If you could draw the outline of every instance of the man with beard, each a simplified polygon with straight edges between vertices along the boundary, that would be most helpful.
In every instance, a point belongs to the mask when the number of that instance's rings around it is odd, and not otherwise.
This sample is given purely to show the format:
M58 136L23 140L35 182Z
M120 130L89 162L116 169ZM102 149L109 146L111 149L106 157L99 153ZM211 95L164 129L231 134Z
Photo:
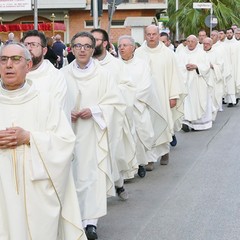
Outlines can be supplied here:
M48 91L53 97L57 99L61 106L65 111L69 120L70 120L70 113L66 113L66 101L67 87L65 79L63 73L62 73L52 65L50 61L44 58L45 53L46 55L47 49L47 41L45 36L43 33L36 30L32 30L27 32L21 40L31 53L33 65L31 69L27 74L27 78L34 82L38 90Z
M136 146L135 141L132 135L129 123L126 116L123 117L124 124L117 146L112 146L111 156L116 162L118 166L119 176L115 177L115 183L117 190L118 195L122 200L126 200L128 197L126 192L123 187L123 180L126 179L133 178L137 165L135 154ZM91 32L94 37L96 42L96 46L93 54L93 58L97 59L101 66L111 73L112 77L116 82L122 93L126 88L130 88L128 82L124 80L121 73L123 68L123 63L118 59L114 57L109 53L107 49L109 45L109 37L106 31L102 29L93 29ZM139 176L144 177L146 173L144 167L141 166ZM129 103L126 104L129 105Z
M226 37L225 42L228 43L232 43L236 42L236 39L234 37L234 30L231 28L230 28L226 30Z

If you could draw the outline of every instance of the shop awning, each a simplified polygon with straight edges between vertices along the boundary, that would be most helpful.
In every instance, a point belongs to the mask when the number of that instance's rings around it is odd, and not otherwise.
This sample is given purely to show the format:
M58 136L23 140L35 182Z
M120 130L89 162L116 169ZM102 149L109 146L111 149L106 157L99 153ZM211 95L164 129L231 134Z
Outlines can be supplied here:
M23 31L33 30L34 28L34 24L1 24L0 27L0 32L11 32L18 31L25 32ZM55 22L54 25L54 30L53 27L53 23L49 22L51 23L42 23L38 24L38 30L41 31L53 31L51 30L60 31L65 31L66 29L64 23L59 23Z

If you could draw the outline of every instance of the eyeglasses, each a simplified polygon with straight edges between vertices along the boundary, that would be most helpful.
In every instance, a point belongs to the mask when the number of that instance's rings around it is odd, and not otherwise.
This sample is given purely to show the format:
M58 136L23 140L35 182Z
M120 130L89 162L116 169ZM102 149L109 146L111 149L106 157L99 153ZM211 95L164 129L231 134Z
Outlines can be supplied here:
M131 44L121 44L117 46L119 47L117 48L122 48L123 47L124 48L128 46L134 46Z
M88 51L92 48L93 48L91 45L87 44L83 44L83 45L79 43L75 44L74 43L73 48L75 48L77 50L81 50L83 47L83 49Z
M11 60L14 64L18 64L21 60L22 58L26 60L27 60L25 57L17 55L13 55L15 56L0 56L0 63L3 65L7 64L8 60L11 59Z
M42 46L40 43L36 42L24 42L24 44L26 47L30 46L32 48L37 48L38 46Z

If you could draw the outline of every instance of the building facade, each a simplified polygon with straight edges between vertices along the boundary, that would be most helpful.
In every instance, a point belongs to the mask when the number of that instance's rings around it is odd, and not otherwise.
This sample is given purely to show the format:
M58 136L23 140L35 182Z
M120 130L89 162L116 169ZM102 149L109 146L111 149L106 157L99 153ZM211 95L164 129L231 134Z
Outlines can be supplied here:
M65 43L69 43L72 37L76 32L83 31L90 31L93 27L94 20L90 13L91 5L91 0L71 0L67 1L63 0L56 0L52 1L46 0L32 0L32 11L0 11L0 17L1 25L9 26L14 24L18 28L11 31L14 32L16 38L21 38L26 30L25 24L34 24L34 15L36 18L36 10L34 11L35 4L37 7L37 20L39 24L51 24L51 28L38 29L45 32L45 35L51 37L57 34L60 34ZM126 18L130 17L138 19L142 17L147 17L148 21L149 21L150 17L154 18L159 11L167 8L167 0L124 0L118 5L116 10L113 15L111 27L109 27L109 4L111 0L103 0L103 13L98 19L99 27L109 31L109 34L112 42L117 42L118 36L125 34L132 35L132 26L126 23ZM0 32L1 38L2 40L6 40L9 32L8 28L5 28L8 30ZM135 23L135 29L144 27ZM151 24L151 22L147 22L146 21L145 26ZM62 25L65 27L58 27Z

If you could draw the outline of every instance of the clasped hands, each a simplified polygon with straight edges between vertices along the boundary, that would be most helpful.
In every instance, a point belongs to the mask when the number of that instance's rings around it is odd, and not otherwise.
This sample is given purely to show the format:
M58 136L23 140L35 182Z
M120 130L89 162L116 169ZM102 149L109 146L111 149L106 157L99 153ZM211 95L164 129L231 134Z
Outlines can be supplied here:
M71 114L71 118L72 122L76 122L78 118L85 119L85 120L90 118L92 117L92 113L90 109L88 108L84 108L86 109L82 109L81 111L72 111Z
M7 128L4 130L0 130L0 149L13 149L17 147L18 146L25 144L29 144L30 140L30 132L27 131L19 127L9 127L11 128Z
M197 69L197 65L193 64L190 64L190 63L186 65L186 69L189 71L193 71L193 70Z

